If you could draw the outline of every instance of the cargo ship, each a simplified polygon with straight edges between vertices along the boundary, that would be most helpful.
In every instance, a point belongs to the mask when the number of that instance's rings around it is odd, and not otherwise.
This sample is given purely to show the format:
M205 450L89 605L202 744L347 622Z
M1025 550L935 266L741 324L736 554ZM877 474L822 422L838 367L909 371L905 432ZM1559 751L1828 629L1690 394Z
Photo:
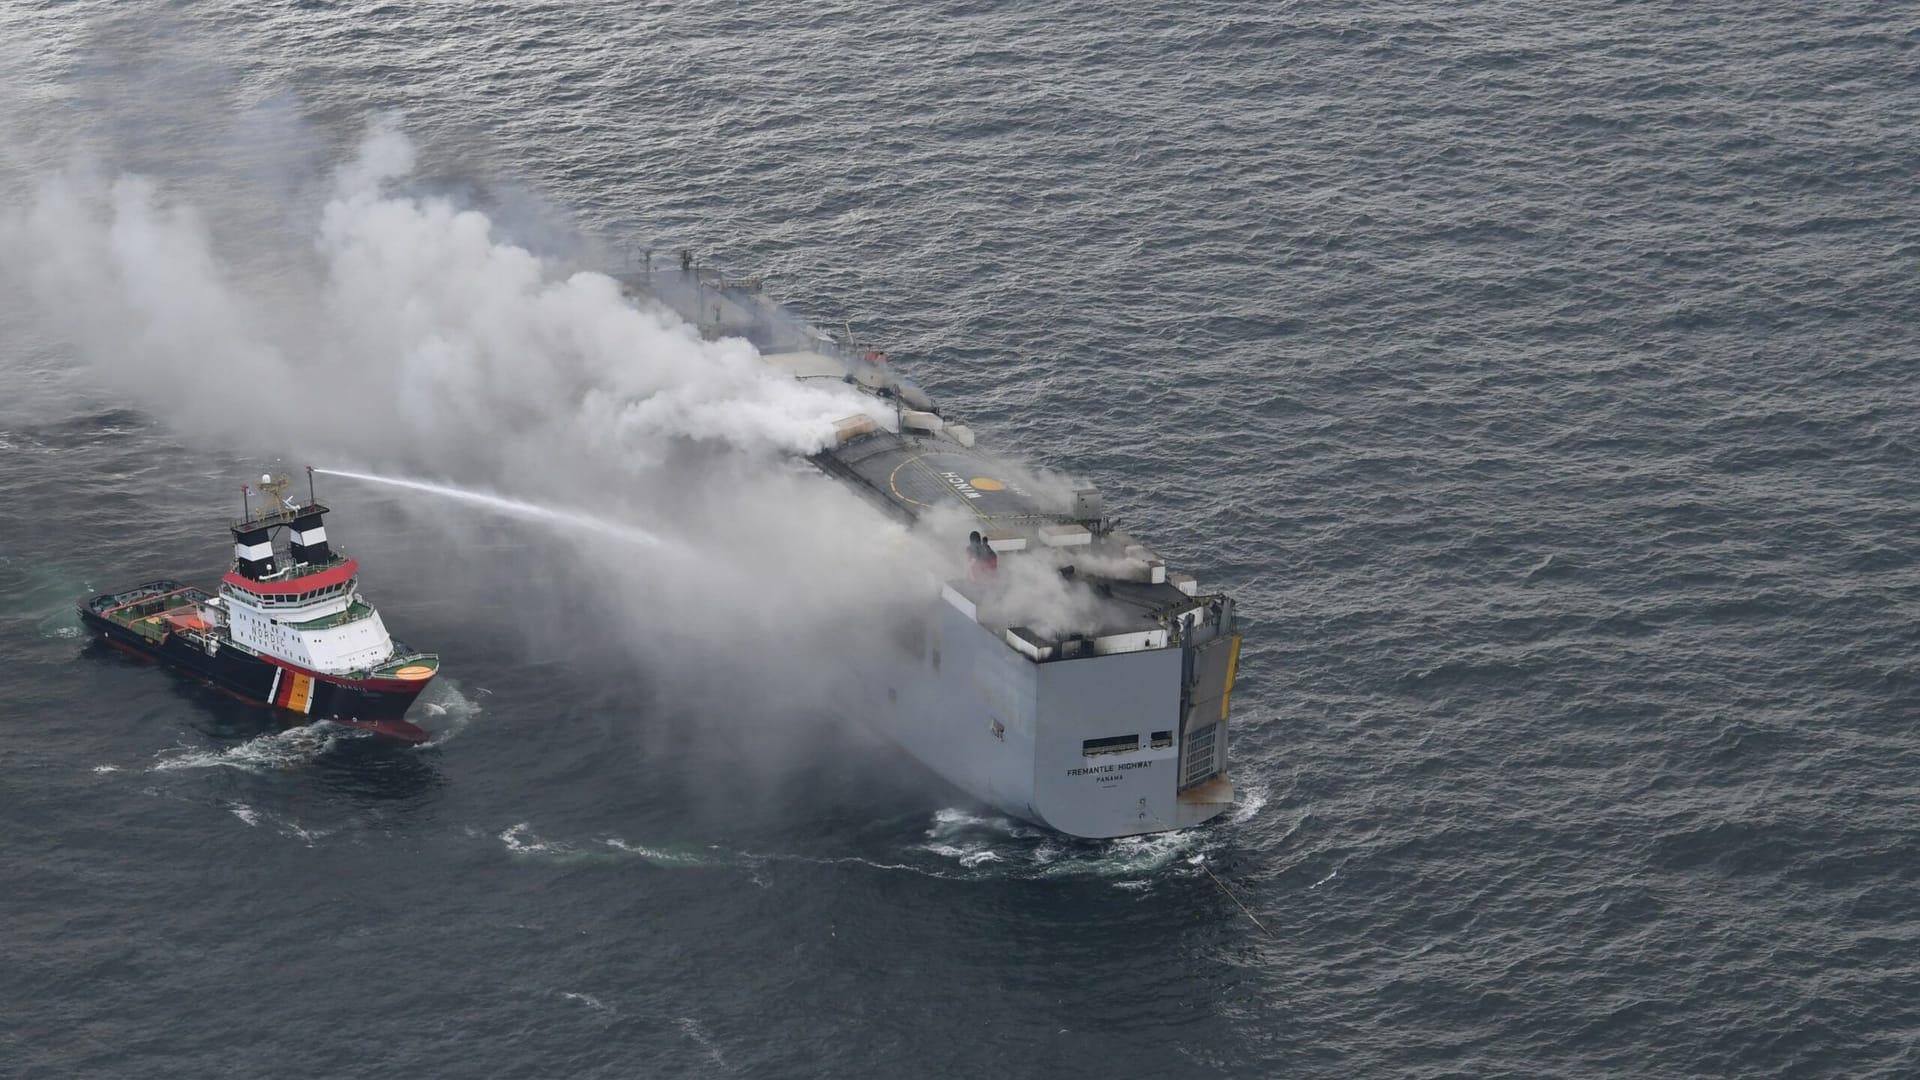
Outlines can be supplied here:
M329 542L323 521L329 509L312 497L312 468L308 468L309 498L303 504L290 495L286 477L262 476L257 507L250 486L242 487L242 516L231 523L235 559L216 592L170 580L158 580L81 600L78 606L81 622L107 644L175 666L249 701L271 706L293 725L325 719L407 745L426 742L430 733L403 717L440 669L438 655L418 652L390 637L377 611L358 593L358 563Z
M1118 527L1097 488L1085 483L1035 483L1043 474L987 449L968 426L901 372L884 348L811 326L766 298L759 280L732 278L698 263L690 251L659 267L649 251L637 265L614 271L633 303L674 313L709 339L744 338L773 369L798 380L842 382L866 396L867 409L839 422L828 446L811 456L812 465L864 498L879 513L916 527L943 530L940 539L968 552L964 572L930 587L912 623L900 626L884 655L850 657L846 706L962 791L1007 814L1080 838L1108 838L1190 827L1216 818L1234 804L1235 790L1228 774L1228 722L1242 636L1233 598L1168 565L1145 541ZM1064 592L1074 616L1037 622L1018 593L1038 575Z

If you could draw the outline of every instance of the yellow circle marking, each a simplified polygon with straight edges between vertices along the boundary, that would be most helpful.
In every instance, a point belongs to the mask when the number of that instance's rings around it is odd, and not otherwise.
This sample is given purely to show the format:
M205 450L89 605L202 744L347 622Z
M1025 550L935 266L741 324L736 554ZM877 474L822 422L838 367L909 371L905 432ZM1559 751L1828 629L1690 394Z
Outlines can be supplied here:
M930 505L908 496L901 492L897 484L899 473L908 466L919 462L922 455L915 455L900 462L889 474L889 487L894 495L899 499L905 502L924 507Z
M421 665L408 665L393 673L393 677L404 680L422 680L432 677L434 673L434 668Z
M897 481L901 471L911 465L919 465L920 469L942 485L946 484L946 479L922 461L924 454L916 454L900 462L889 474L888 485L894 496L904 502L919 506L931 508L933 504L926 503L906 495L899 489ZM978 517L984 520L990 520L989 516L969 503L968 508Z
M973 477L968 480L969 484L977 490L988 492L998 492L1006 489L1006 484L990 477Z

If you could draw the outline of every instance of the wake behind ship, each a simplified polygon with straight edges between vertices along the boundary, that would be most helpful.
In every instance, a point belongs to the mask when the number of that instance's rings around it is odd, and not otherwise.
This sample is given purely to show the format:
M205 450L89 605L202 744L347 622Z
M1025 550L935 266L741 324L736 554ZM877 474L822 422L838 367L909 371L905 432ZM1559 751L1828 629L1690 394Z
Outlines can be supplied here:
M774 366L797 380L841 380L875 399L871 410L840 421L833 444L811 458L814 465L903 522L961 522L950 540L969 549L969 574L938 586L917 623L900 628L889 656L860 659L849 705L949 782L1008 814L1083 838L1108 838L1193 826L1229 809L1235 792L1227 775L1228 717L1241 640L1233 600L1223 593L1202 591L1192 575L1173 572L1150 547L1116 527L1093 487L1064 491L1032 481L1036 473L978 445L974 434L893 367L886 352L810 327L762 296L758 281L729 279L682 253L677 268L656 269L649 251L641 271L617 274L636 303L662 305L698 327L705 338L744 337ZM1015 578L1057 574L1073 600L1073 623L1045 630L1022 608Z
M303 505L287 495L288 480L262 476L263 506L243 505L243 516L231 524L235 560L216 593L168 579L87 598L78 605L82 622L109 644L174 665L248 700L283 710L294 723L328 719L410 745L428 740L427 731L403 719L409 707L439 671L437 655L417 652L390 637L377 611L358 593L358 563L330 545L322 519L330 510L312 498L309 468L310 499Z

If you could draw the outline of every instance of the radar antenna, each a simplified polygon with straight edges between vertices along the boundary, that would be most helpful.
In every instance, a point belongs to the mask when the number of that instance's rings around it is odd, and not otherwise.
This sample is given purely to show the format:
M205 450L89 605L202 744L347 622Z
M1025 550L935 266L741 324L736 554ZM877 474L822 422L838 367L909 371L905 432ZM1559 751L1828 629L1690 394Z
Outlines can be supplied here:
M295 508L295 503L287 494L291 482L288 477L263 474L257 488L273 500L277 511L284 513Z

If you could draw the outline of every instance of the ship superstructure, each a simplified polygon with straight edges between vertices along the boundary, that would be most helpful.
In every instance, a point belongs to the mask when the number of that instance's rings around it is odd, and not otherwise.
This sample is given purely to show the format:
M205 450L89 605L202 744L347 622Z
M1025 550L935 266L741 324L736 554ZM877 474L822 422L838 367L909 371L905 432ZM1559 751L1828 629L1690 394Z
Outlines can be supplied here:
M311 469L307 502L289 496L287 479L262 476L260 506L244 498L242 516L230 524L235 557L216 594L174 581L158 581L90 598L79 605L82 621L108 642L188 670L239 695L308 719L330 719L408 743L424 742L429 734L402 717L439 670L438 656L413 650L390 637L378 612L359 594L358 563L329 544L323 519L330 509L311 497Z
M656 267L650 252L639 270L618 275L638 302L663 304L697 326L706 338L745 337L772 365L798 379L845 381L875 399L876 408L840 421L833 444L811 458L815 465L903 522L937 523L970 549L969 573L941 584L919 623L898 633L891 655L860 662L857 708L937 774L1007 813L1080 837L1113 837L1191 826L1218 816L1232 804L1234 788L1227 776L1228 720L1240 640L1232 599L1200 589L1193 575L1172 571L1148 545L1114 526L1097 489L1063 483L991 452L876 348L808 326L763 297L759 281L726 278L683 253L676 266ZM1070 611L1040 615L1030 602L1036 573Z

